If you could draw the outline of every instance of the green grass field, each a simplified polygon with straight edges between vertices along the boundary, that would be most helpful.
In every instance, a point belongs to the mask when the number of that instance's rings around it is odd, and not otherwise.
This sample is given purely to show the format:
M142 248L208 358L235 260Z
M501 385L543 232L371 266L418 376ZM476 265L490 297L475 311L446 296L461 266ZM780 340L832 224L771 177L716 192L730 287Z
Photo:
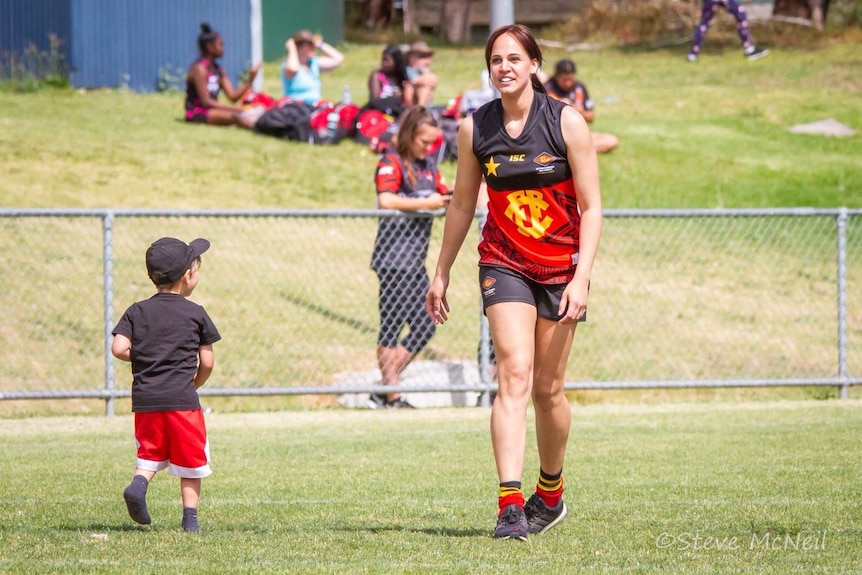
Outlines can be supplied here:
M134 457L131 417L0 420L0 450L5 467L0 502L0 571L9 574L88 573L349 573L353 574L582 573L862 573L862 497L858 488L862 462L858 439L862 431L862 403L853 400L777 402L575 407L566 472L566 497L571 515L559 527L526 543L493 540L496 485L486 409L451 409L414 412L332 411L208 415L214 474L204 481L200 514L203 530L198 536L181 533L178 480L161 472L150 486L151 527L137 526L127 516L121 493L131 476ZM527 490L535 483L535 449L529 449L524 481Z
M160 473L149 489L153 526L139 528L127 517L121 494L133 471L132 417L19 417L43 413L93 412L91 402L27 402L15 418L0 418L0 572L12 574L85 573L511 573L862 573L862 497L859 492L861 401L805 401L802 390L786 390L649 391L577 393L566 473L570 518L556 529L525 544L492 540L496 483L486 409L426 410L411 413L297 409L291 398L213 399L208 421L215 474L204 481L200 536L181 534L178 480ZM600 159L605 208L862 206L862 135L842 139L791 135L788 127L831 117L862 131L862 41L817 42L804 49L776 46L768 59L751 64L740 57L733 38L723 43L712 36L705 55L694 67L684 61L685 46L653 51L613 49L572 54L599 107L595 129L620 135L622 147ZM231 208L372 208L375 157L360 146L308 147L240 131L187 125L181 121L182 95L46 89L26 95L0 90L0 206L14 207ZM482 49L442 47L434 59L441 80L437 103L478 84ZM360 101L368 71L377 63L382 45L346 44L347 65L324 77L325 96L337 97L346 82ZM62 282L65 271L25 261L0 268L6 295L19 293L22 276ZM74 348L50 350L76 362L101 346L98 326ZM37 317L80 331L82 319L54 309ZM61 254L91 247L94 268L99 270L99 242L82 238L58 249ZM265 63L266 90L278 96L277 61ZM534 449L529 448L524 483L529 490L538 468ZM639 239L637 227L607 239L608 254L628 238ZM625 302L627 272L608 261ZM98 297L98 271L90 287L81 282L67 289ZM0 245L17 246L15 227L0 230ZM811 346L798 356L800 374L811 366ZM623 350L606 360L618 367L629 359ZM546 50L547 69L565 53ZM37 384L47 363L31 363ZM131 277L133 264L122 261L117 271ZM682 398L701 403L661 403ZM442 168L451 179L454 164Z

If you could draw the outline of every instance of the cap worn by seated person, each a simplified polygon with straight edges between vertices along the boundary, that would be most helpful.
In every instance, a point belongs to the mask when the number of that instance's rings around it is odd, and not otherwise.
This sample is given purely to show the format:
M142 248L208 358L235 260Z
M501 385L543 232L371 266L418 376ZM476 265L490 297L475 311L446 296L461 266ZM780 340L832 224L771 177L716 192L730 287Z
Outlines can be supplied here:
M410 45L410 46L406 53L406 58L415 57L419 57L423 58L432 57L434 53L426 42L422 41L417 41Z

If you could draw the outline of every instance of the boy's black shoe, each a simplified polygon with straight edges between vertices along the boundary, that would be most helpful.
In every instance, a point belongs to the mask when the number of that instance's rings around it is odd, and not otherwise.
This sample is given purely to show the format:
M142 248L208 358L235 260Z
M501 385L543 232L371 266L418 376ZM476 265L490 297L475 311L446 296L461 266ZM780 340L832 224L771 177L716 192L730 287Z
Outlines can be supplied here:
M527 522L525 516L524 509L518 505L513 504L505 507L499 516L494 534L494 538L507 539L514 538L523 541L527 541L528 531Z
M184 532L191 532L195 533L199 532L197 509L193 508L183 508L182 528Z
M147 525L151 523L151 518L147 510L146 497L148 482L142 475L135 475L130 483L126 488L123 493L129 515L136 522L143 525Z
M525 514L529 533L532 534L544 533L562 521L567 516L567 509L562 499L559 502L555 507L549 508L544 502L538 494L534 493L529 499L525 506Z

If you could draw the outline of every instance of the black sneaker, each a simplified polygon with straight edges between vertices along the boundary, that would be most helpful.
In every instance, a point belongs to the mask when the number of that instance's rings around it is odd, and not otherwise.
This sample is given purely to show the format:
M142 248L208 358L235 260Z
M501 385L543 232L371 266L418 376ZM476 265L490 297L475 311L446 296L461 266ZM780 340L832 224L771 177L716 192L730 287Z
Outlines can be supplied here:
M494 538L507 539L514 538L523 541L527 541L528 529L524 509L518 505L513 504L505 507L499 516L494 534Z
M756 47L749 53L744 54L749 61L754 61L766 57L769 53L769 49L761 49Z
M562 498L555 507L549 508L538 494L534 493L529 499L525 506L525 514L528 527L528 533L533 534L544 533L562 521L567 516L567 508Z
M151 523L151 518L148 512L146 501L146 495L148 483L143 476L136 475L124 491L123 495L126 503L128 512L131 518L136 522L143 525L147 525Z
M415 409L415 406L406 401L402 396L398 398L390 401L386 401L385 407L389 409Z
M387 403L387 399L385 394L375 394L371 393L369 397L368 402L368 407L372 409L380 409L385 408Z
M198 520L197 509L193 508L183 508L182 528L184 532L196 533L200 531Z

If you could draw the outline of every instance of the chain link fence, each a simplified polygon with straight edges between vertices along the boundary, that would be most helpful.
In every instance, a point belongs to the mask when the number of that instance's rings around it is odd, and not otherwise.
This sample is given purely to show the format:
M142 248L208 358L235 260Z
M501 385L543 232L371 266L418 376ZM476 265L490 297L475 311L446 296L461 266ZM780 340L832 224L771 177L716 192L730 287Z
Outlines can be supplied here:
M213 247L204 255L200 283L191 298L205 307L224 337L216 346L216 370L201 395L333 394L382 391L376 353L378 326L378 277L369 265L379 220L403 215L393 211L200 211L30 210L0 209L0 366L0 399L103 398L111 409L113 398L129 396L130 365L110 357L110 331L127 306L155 293L144 266L145 249L158 237L208 238ZM592 275L588 322L579 327L569 362L567 389L581 389L824 385L840 387L845 397L849 386L862 383L862 209L787 209L777 210L607 210L601 248ZM480 307L476 248L482 213L478 217L452 272L448 297L453 313L410 367L410 376L402 382L405 391L489 391L495 386L488 376L487 334ZM432 273L443 230L441 214L424 214L433 221L427 268Z

